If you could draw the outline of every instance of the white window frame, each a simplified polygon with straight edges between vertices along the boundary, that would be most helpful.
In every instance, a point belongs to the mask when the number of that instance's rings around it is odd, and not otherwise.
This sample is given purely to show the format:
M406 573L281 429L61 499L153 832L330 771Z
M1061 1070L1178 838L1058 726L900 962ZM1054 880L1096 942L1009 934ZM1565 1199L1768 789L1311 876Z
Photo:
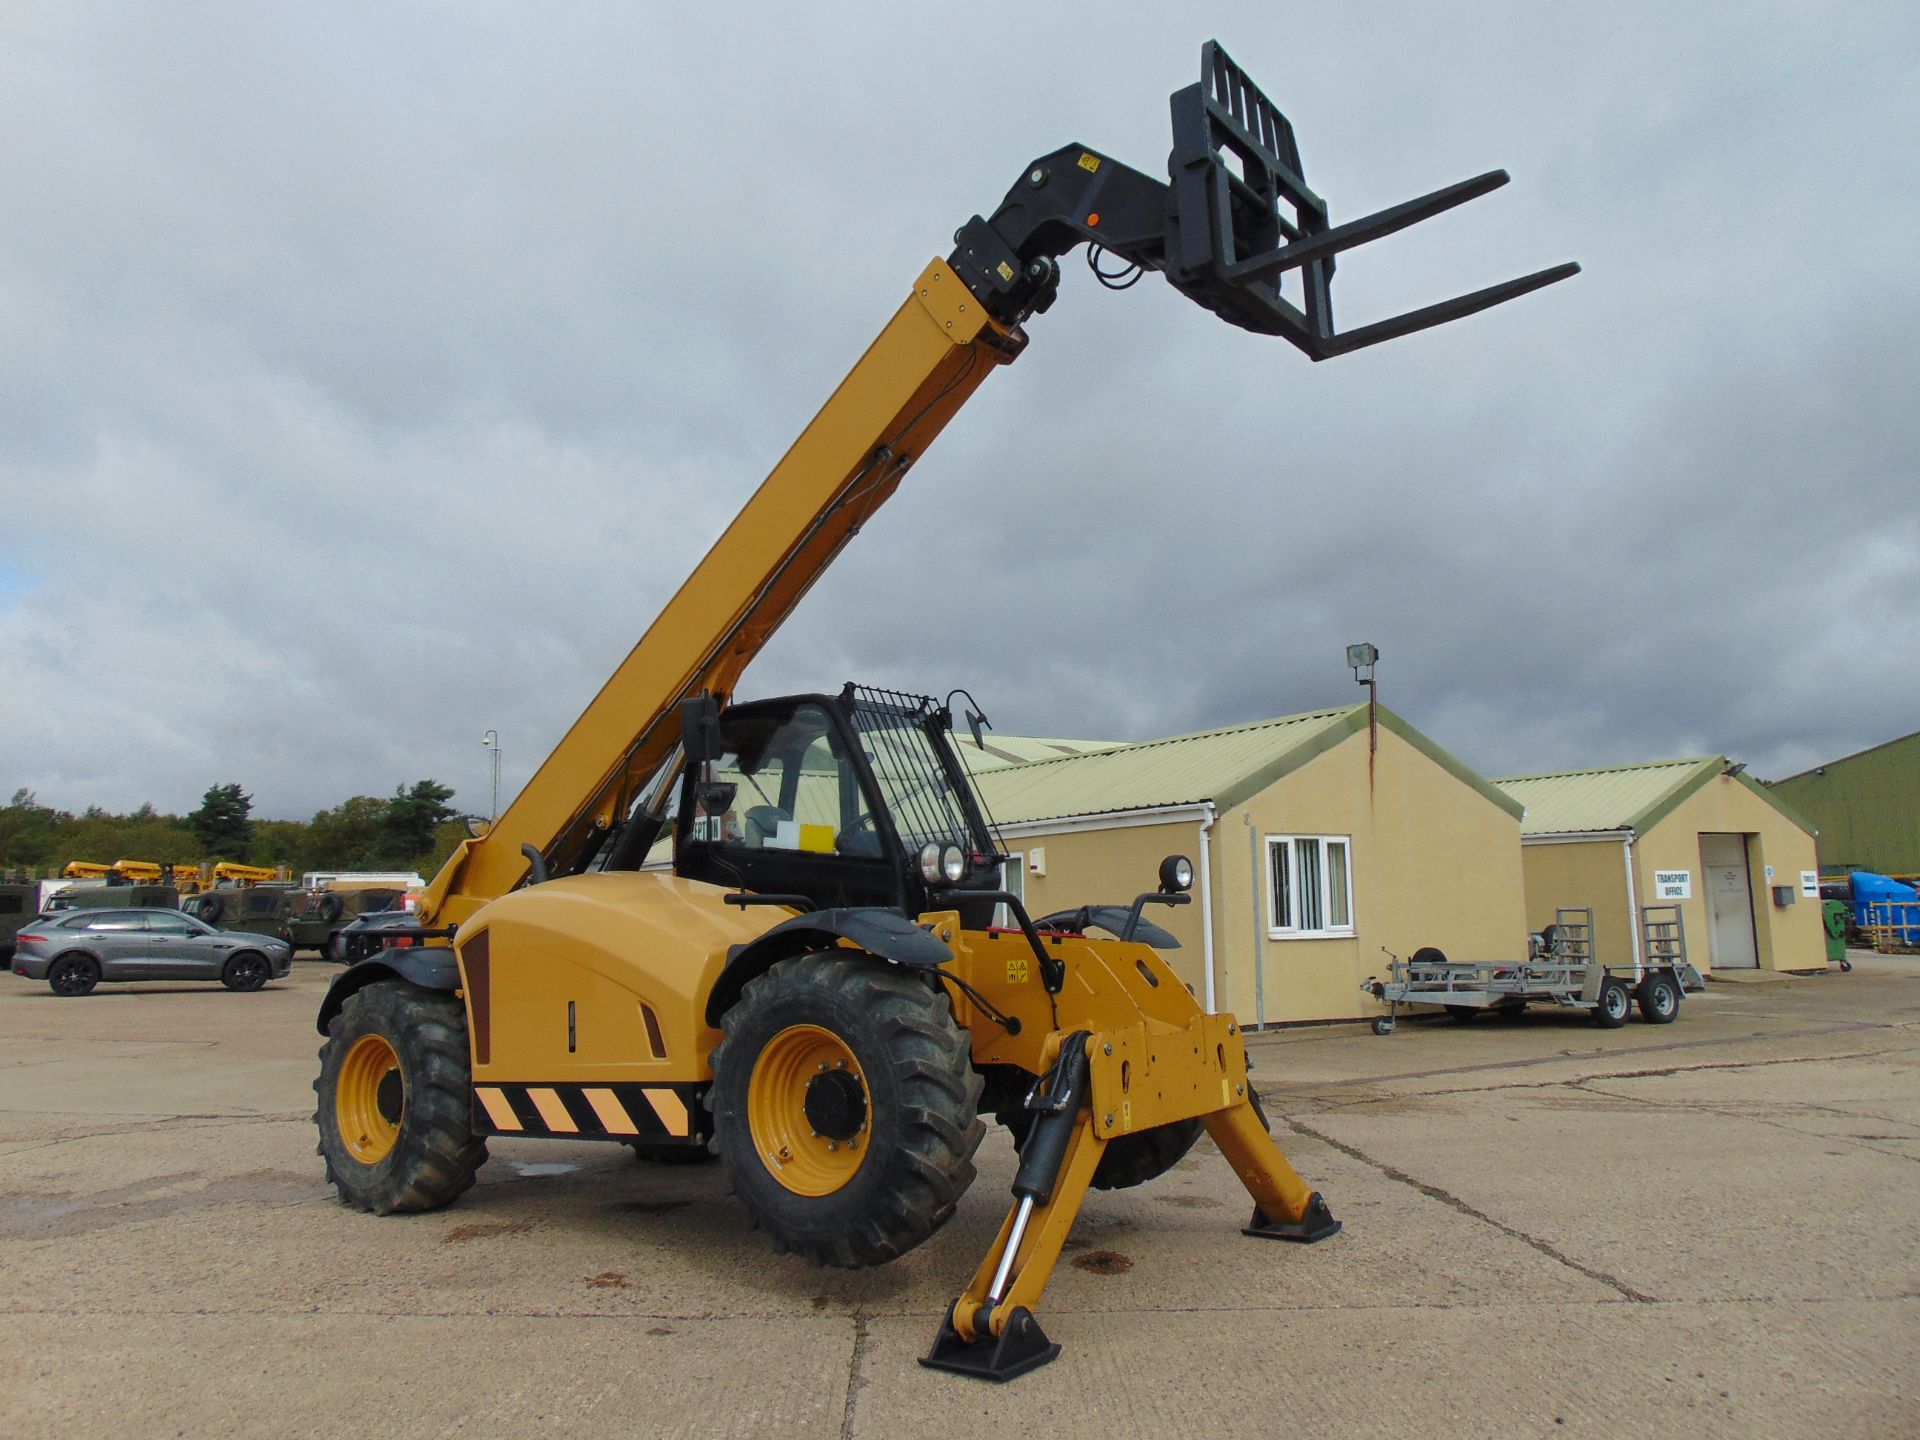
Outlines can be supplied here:
M1020 897L1024 907L1025 896L1026 856L1024 851L1015 851L1009 853L999 869L999 888ZM1005 930L1016 928L1017 924L1012 915L1011 908L1004 902L998 902L995 907L991 921L992 928Z
M1350 938L1356 934L1352 844L1351 835L1270 834L1266 837L1267 861L1265 878L1268 939ZM1329 857L1331 844L1342 847L1347 920L1342 924L1311 927L1299 925L1296 908L1303 894L1301 867L1303 853L1315 855L1317 891L1323 915L1333 888ZM1288 868L1290 904L1284 916L1276 884L1276 851L1284 850ZM1313 848L1307 851L1300 842L1310 842Z

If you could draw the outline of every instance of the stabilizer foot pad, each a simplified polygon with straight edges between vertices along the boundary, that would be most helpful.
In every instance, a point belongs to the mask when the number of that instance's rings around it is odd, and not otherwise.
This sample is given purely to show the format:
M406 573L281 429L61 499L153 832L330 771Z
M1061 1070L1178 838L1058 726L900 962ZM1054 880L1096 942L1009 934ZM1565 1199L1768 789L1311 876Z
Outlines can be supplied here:
M1299 1221L1287 1223L1271 1221L1258 1206L1254 1209L1251 1220L1241 1233L1252 1237L1284 1240L1306 1244L1314 1243L1340 1233L1342 1223L1334 1219L1324 1199L1316 1192L1311 1195L1305 1212Z
M918 1362L924 1366L974 1378L1004 1383L1050 1362L1061 1352L1061 1345L1050 1342L1030 1312L1023 1307L1012 1311L1002 1334L970 1342L963 1340L953 1326L951 1310L943 1323L930 1352Z

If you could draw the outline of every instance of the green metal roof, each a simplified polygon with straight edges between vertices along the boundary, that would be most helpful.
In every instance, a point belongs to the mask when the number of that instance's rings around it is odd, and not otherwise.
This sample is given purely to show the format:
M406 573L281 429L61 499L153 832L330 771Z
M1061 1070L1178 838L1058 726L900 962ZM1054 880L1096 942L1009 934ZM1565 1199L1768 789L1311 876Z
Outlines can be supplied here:
M1012 765L1017 765L1118 748L1126 742L1000 735L992 731L983 732L983 745L976 748L969 733L961 726L955 730L953 739L964 763L971 773L978 774Z
M979 775L977 783L997 821L1012 824L1155 809L1208 802L1223 810L1240 804L1367 726L1368 706L1362 703L1124 746L1097 752L1007 767ZM1491 802L1518 817L1521 806L1382 706L1378 713L1381 727L1392 731Z
M1714 756L1496 779L1494 783L1525 805L1522 836L1579 832L1632 831L1643 834L1694 791L1727 768L1726 758Z

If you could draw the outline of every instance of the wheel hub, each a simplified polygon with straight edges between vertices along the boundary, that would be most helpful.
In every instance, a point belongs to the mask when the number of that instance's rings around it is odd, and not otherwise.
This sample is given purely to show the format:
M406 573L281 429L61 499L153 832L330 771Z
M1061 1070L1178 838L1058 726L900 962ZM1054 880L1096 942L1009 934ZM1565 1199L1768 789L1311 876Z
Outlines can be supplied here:
M747 1120L760 1161L781 1186L798 1195L817 1197L834 1193L854 1179L866 1155L869 1117L866 1080L857 1058L841 1035L818 1025L802 1024L789 1027L771 1036L755 1060L747 1089Z
M830 1070L816 1075L807 1085L804 1109L807 1120L816 1133L834 1141L847 1141L858 1135L866 1126L867 1110L865 1091L859 1080L846 1070Z
M353 1159L364 1165L375 1165L391 1154L398 1140L404 1107L405 1083L397 1052L384 1035L366 1034L355 1041L342 1061L336 1091L335 1117L344 1146Z

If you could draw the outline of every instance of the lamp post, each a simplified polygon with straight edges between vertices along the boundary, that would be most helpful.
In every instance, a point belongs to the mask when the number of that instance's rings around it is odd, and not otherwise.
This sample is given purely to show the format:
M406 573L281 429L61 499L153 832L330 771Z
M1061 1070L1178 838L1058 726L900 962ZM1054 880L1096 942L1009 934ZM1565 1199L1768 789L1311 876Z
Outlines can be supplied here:
M1370 793L1373 788L1375 760L1378 746L1377 707L1377 687L1373 671L1379 657L1378 648L1369 642L1349 645L1346 650L1347 662L1354 675L1355 680L1369 689L1369 775Z
M500 749L497 731L490 728L484 734L482 744L491 751L492 775L491 801L489 819L489 827L497 822L500 775Z

